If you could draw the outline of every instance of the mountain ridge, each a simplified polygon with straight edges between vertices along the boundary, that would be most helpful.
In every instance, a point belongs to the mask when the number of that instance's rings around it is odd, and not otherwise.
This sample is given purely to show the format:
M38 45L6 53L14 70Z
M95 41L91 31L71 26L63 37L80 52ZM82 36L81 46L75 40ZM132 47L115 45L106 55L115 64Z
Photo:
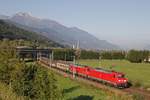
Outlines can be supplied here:
M44 45L50 47L64 47L64 46L57 43L53 41L52 41L46 37L43 36L36 33L25 30L21 28L19 28L15 25L11 23L6 21L7 20L0 20L0 40L4 39L15 40L27 40L25 41L36 42L34 41L41 42L38 44Z
M41 35L45 36L52 40L62 44L71 46L75 44L79 41L80 43L80 48L87 49L110 49L108 50L114 49L118 49L120 48L116 45L110 43L105 40L101 40L89 33L83 30L76 27L68 27L61 24L56 21L48 19L43 19L35 17L34 18L31 14L25 13L18 13L8 18L7 20L9 20L15 23L17 23L23 25L23 27L21 25L21 27L34 32L36 32Z

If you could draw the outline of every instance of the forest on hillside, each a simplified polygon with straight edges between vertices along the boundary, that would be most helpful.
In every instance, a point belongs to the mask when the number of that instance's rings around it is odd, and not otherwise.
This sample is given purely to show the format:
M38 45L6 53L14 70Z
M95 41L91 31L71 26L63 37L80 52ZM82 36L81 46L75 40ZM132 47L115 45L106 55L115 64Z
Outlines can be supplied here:
M43 45L46 47L64 47L64 46L57 43L53 41L52 41L45 37L36 33L24 30L24 29L19 28L14 25L3 20L0 20L0 40L4 39L15 40L23 40L35 42Z

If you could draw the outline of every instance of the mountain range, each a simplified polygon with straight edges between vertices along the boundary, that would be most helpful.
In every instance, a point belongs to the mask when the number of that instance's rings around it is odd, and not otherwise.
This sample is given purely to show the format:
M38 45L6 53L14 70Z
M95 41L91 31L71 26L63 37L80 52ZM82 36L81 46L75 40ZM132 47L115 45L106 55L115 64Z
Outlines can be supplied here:
M143 48L146 50L150 50L150 44L148 44Z
M15 40L19 40L21 44L21 40L24 44L25 43L29 46L35 46L35 45L41 47L55 47L59 48L58 47L62 48L65 46L58 44L60 43L57 43L53 41L52 41L46 37L42 35L38 34L34 32L29 31L19 28L12 24L7 22L4 20L0 20L0 40L4 39ZM33 44L34 42L34 45Z
M42 19L37 17L31 16L33 15L26 13L21 13L23 12L19 13L18 13L12 16L10 16L0 15L0 19L3 19L10 23L12 23L18 27L22 28L29 31L36 32L36 33L44 36L48 38L53 41L54 41L63 45L67 45L71 47L72 46L77 44L78 42L80 47L80 48L87 49L101 49L106 50L119 49L119 47L118 46L108 42L105 40L101 40L89 33L83 30L76 27L68 27L61 24L53 20L47 19Z

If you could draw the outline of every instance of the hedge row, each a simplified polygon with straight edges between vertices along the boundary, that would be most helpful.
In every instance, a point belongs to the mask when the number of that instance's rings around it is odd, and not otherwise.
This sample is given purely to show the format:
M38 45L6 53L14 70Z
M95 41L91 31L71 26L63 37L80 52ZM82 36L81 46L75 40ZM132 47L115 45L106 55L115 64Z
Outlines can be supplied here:
M101 58L104 59L125 59L126 53L127 52L121 51L102 51L100 54Z
M131 62L139 63L145 60L148 61L150 54L150 52L146 50L131 50L127 52L128 51L97 51L85 50L81 50L79 51L78 49L78 53L76 50L70 49L56 49L52 50L54 51L54 60L61 60L72 61L75 55L77 60L77 58L82 59L121 59L119 60L124 59L126 59Z

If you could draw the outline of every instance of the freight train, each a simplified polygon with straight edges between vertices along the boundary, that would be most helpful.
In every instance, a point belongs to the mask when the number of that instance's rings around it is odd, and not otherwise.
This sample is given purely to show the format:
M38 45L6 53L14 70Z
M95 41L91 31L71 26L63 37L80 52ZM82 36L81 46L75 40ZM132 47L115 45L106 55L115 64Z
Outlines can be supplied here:
M128 80L123 73L118 72L114 71L105 70L101 68L94 68L84 65L80 65L72 64L71 62L57 61L50 61L46 58L42 58L41 60L40 58L40 62L51 66L52 67L56 69L58 69L62 71L67 72L74 75L75 76L80 76L91 80L96 81L103 83L108 84L115 87L120 88L127 88L128 86Z

